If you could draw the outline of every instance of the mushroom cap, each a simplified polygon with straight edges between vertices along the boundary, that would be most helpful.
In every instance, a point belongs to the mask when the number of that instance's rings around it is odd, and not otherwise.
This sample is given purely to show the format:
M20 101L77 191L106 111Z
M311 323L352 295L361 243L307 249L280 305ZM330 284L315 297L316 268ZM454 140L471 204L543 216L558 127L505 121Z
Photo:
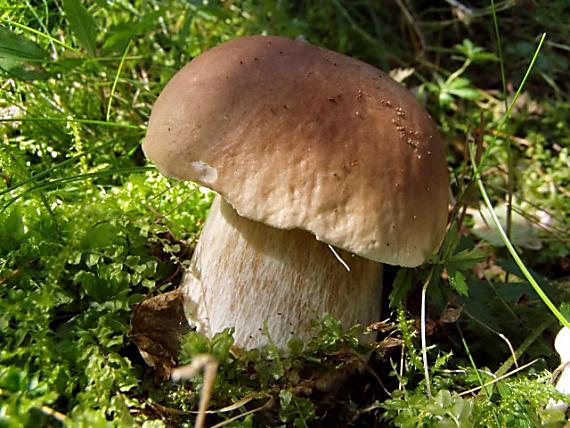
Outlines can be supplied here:
M445 230L448 208L448 178L444 147L435 125L427 112L410 92L371 65L307 43L279 37L252 36L226 42L196 57L171 79L154 104L142 150L164 175L197 182L218 192L244 217L281 229L301 229L309 231L319 240L375 261L406 266L416 266L427 260L440 245Z

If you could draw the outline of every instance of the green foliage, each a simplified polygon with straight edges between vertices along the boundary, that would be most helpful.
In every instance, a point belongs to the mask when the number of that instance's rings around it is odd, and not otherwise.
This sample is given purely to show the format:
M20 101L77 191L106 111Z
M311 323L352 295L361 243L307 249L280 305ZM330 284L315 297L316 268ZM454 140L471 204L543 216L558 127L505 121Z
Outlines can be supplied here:
M0 28L0 53L2 60L8 60L38 62L45 61L49 58L49 54L44 49L34 42L13 33L3 28Z
M445 263L449 278L449 284L457 293L463 296L468 296L468 287L465 274L463 272L471 270L476 264L482 262L486 257L478 250L473 249L471 250L462 250L448 258Z
M399 391L395 392L392 398L385 401L383 407L387 410L384 418L388 421L393 421L394 425L398 427L435 427L439 428L456 427L467 428L477 426L473 416L474 404L472 399L464 399L458 395L453 395L447 390L440 390L433 400L429 400L423 393L413 392L405 395Z
M381 401L371 395L358 411L347 396L329 403L315 399L316 390L332 375L337 381L346 382L344 368L366 348L356 338L360 330L340 331L338 322L326 314L316 326L316 338L299 354L289 354L269 347L243 354L237 354L229 349L233 341L231 328L217 334L211 340L192 332L185 337L181 352L181 361L188 364L194 355L206 352L216 356L221 364L210 408L222 408L236 402L242 404L231 408L244 412L255 410L251 418L233 422L241 426L278 425L277 421L296 427L312 426L315 421L327 424L373 415L378 422L400 427L421 427L562 426L564 419L562 414L544 408L549 400L561 398L550 383L550 373L531 370L526 374L501 380L486 368L469 368L447 369L453 358L451 353L443 354L434 348L429 351L438 353L430 369L430 376L437 391L431 399L425 394L425 380L422 375L423 367L412 320L407 318L404 310L400 308L395 333L401 337L405 351L404 367L400 368L399 357L392 361L392 376L396 377L400 386L392 391L390 397ZM191 408L196 406L202 378L192 380L194 394L168 385L161 403L177 408L188 409L188 398L192 397ZM221 411L216 413L217 421L224 421L234 416L231 412ZM258 400L274 403L271 407L259 406ZM330 341L330 337L343 338L339 340Z
M456 109L455 99L460 99L472 101L480 100L482 97L480 90L473 86L470 79L462 76L467 70L470 65L477 62L483 62L494 61L497 59L495 55L473 44L471 40L465 39L462 43L455 46L456 55L451 58L463 61L463 65L444 79L439 73L434 73L434 82L425 83L421 89L429 92L436 96L440 107L450 107Z
M310 396L332 383L345 381L345 372L361 362L361 352L370 352L370 348L358 339L362 329L355 326L347 330L343 329L338 320L326 314L314 324L314 338L297 352L286 352L269 345L264 348L245 352L232 350L233 340L233 328L215 334L211 339L194 332L187 334L183 339L179 357L180 364L189 364L195 355L207 353L215 357L220 364L210 408L222 408L237 403L243 403L235 410L247 411L253 400L257 405L259 400L276 404L241 422L239 426L250 426L251 421L256 426L281 422L287 426L308 427L318 417L333 420L327 413L345 416L345 412L352 412L349 402L315 403ZM192 396L192 406L196 405L198 398L197 394L181 393L179 388L165 385L162 403L177 408L186 408L188 397ZM199 392L203 381L201 375L192 380L193 391ZM236 416L231 413L219 411L216 415L223 420ZM288 349L295 350L297 341L293 339Z
M97 31L95 20L83 5L80 0L63 0L62 6L71 29L81 44L91 56L95 56Z
M282 389L279 394L279 400L280 408L279 417L282 422L289 424L297 428L305 428L309 426L308 423L315 419L315 411L312 402L306 398L295 396L290 390Z
M0 224L0 256L3 286L0 290L2 311L0 316L1 340L2 388L12 420L23 423L40 411L42 406L64 401L68 418L82 420L94 411L101 415L114 415L126 425L133 422L128 409L134 402L124 394L133 394L138 388L140 371L136 370L125 354L127 342L124 335L128 329L131 306L173 272L169 257L176 257L176 245L169 251L162 246L165 258L158 260L152 253L152 247L169 228L163 224L149 225L147 218L151 217L150 203L154 203L156 209L168 209L185 201L188 197L177 189L159 202L146 181L162 183L162 192L169 190L164 180L150 172L145 175L133 175L122 187L114 187L112 192L87 188L79 201L48 208L34 198L5 210L8 220ZM196 199L204 201L203 210L208 199L195 187L184 185L186 192L194 192ZM200 217L199 204L189 206L188 211Z
M49 55L41 46L23 37L17 35L5 29L0 27L0 69L10 75L22 79L36 79L44 77L44 73L38 68L38 64L48 59Z
M233 337L233 328L229 328L217 333L210 339L206 338L206 337L195 332L191 332L186 335L180 350L179 361L182 364L189 364L194 356L201 354L210 354L222 365L229 361L230 354L230 350L234 342Z
M386 419L393 418L395 426L458 427L476 427L499 426L518 427L541 426L545 421L560 427L564 421L564 417L555 420L544 409L554 391L545 378L529 377L520 377L513 381L500 382L490 397L481 395L473 398L465 398L446 390L440 390L433 400L428 400L425 396L414 392L402 399L401 394L395 394L394 398L386 401L385 405L387 410Z
M550 374L532 371L527 374L500 380L486 369L460 367L454 370L446 369L451 359L451 354L439 354L430 368L430 377L437 390L432 399L426 395L424 379L420 374L423 369L415 338L410 332L410 325L402 310L399 310L398 324L406 350L408 363L403 368L403 377L395 366L392 375L398 378L401 388L392 392L391 397L383 402L376 402L370 409L382 408L385 412L382 417L384 421L399 427L473 427L506 426L510 427L545 426L563 426L564 416L544 409L551 398L560 396L550 383ZM471 390L470 394L461 391Z

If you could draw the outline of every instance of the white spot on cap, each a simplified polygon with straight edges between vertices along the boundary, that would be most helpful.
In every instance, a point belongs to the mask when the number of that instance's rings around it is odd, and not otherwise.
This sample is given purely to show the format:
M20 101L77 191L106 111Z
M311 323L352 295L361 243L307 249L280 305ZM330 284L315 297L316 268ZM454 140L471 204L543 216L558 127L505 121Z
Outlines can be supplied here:
M218 175L217 173L217 169L213 167L202 161L195 161L191 163L192 168L199 174L199 180L207 184L214 183L217 179Z

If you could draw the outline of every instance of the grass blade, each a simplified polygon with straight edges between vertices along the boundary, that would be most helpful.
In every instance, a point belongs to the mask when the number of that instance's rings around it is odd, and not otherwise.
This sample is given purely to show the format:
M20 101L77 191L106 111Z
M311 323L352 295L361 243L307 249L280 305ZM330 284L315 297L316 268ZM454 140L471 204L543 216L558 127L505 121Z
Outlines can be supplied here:
M126 56L130 47L131 41L129 40L122 57L114 80L112 86L111 91L108 102L106 116L106 121L109 121L111 109L112 102L116 87L119 77L123 67Z
M52 166L29 177L18 182L5 189L0 190L0 197L7 193L11 193L20 187L32 182L37 181L49 175L53 171L57 169L71 164L86 155L94 152L99 151L104 148L113 144L113 140L106 143L83 152L76 155L61 162L53 164Z
M543 33L540 39L537 47L534 53L530 63L516 92L500 122L498 126L499 131L503 127L510 117L512 111L520 94L528 79L533 69L539 54L546 38L546 33ZM496 142L496 137L488 146L482 155L478 165L482 166L489 155Z
M96 43L97 29L95 21L92 16L79 0L63 0L63 8L69 23L73 32L82 46L84 47L91 56L95 56L96 50Z
M508 194L507 195L506 230L507 237L511 238L512 220L512 207L514 188L514 176L513 153L511 140L507 134L506 143L508 176L507 181ZM500 63L500 68L502 88L504 99L505 112L509 111L508 96L504 60L498 20L494 0L491 0L492 13L497 50ZM508 273L505 277L505 282L508 282Z
M543 45L546 38L546 33L543 33L540 39L537 47L534 53L530 63L516 92L510 104L508 109L502 119L501 124L502 125L509 119L512 111L526 83L533 69Z
M4 28L0 27L0 59L9 59L18 61L35 62L41 62L49 59L49 53L34 42L12 32Z
M496 38L496 42L497 52L499 60L501 77L501 82L504 99L505 107L505 111L509 110L508 109L508 99L506 77L504 62L504 59L500 34L498 21L495 4L494 0L491 0L491 5L495 36Z
M495 212L485 189L476 160L475 145L469 145L469 154L474 173L474 177L482 197L488 209L497 230L506 247L524 276L541 299L563 326L570 328L570 323L560 312L541 288L527 268L509 239L506 234Z
M48 34L42 32L30 27L8 19L3 19L2 21L12 26L19 28L23 30L34 34L37 36L47 40L51 43L56 44L79 55L80 54L77 50L58 39L53 37Z
M155 168L151 166L144 166L142 167L129 167L105 170L89 173L80 174L73 176L64 177L51 180L47 180L21 192L21 193L12 198L0 208L1 213L14 203L30 193L66 183L68 183L118 174L128 174L154 170Z
M0 118L0 123L5 122L71 122L80 123L90 125L97 125L109 127L113 127L129 129L143 131L144 127L125 123L113 122L109 122L100 120L88 119L77 119L71 118L53 117L33 118L10 118L8 119Z

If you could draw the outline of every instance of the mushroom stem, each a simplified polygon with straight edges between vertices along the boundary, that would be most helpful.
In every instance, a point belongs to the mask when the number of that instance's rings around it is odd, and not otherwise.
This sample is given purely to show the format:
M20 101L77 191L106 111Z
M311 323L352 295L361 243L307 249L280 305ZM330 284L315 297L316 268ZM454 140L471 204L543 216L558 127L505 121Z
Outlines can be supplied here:
M383 265L336 248L336 253L350 268L349 272L326 244L318 241L310 233L300 230L280 230L242 217L218 195L213 204L188 270L182 282L185 304L185 312L190 324L203 333L210 336L228 327L235 327L235 344L245 348L255 348L271 342L283 349L293 336L308 340L313 332L312 321L328 312L348 327L356 324L367 325L379 319L382 289L381 274Z

